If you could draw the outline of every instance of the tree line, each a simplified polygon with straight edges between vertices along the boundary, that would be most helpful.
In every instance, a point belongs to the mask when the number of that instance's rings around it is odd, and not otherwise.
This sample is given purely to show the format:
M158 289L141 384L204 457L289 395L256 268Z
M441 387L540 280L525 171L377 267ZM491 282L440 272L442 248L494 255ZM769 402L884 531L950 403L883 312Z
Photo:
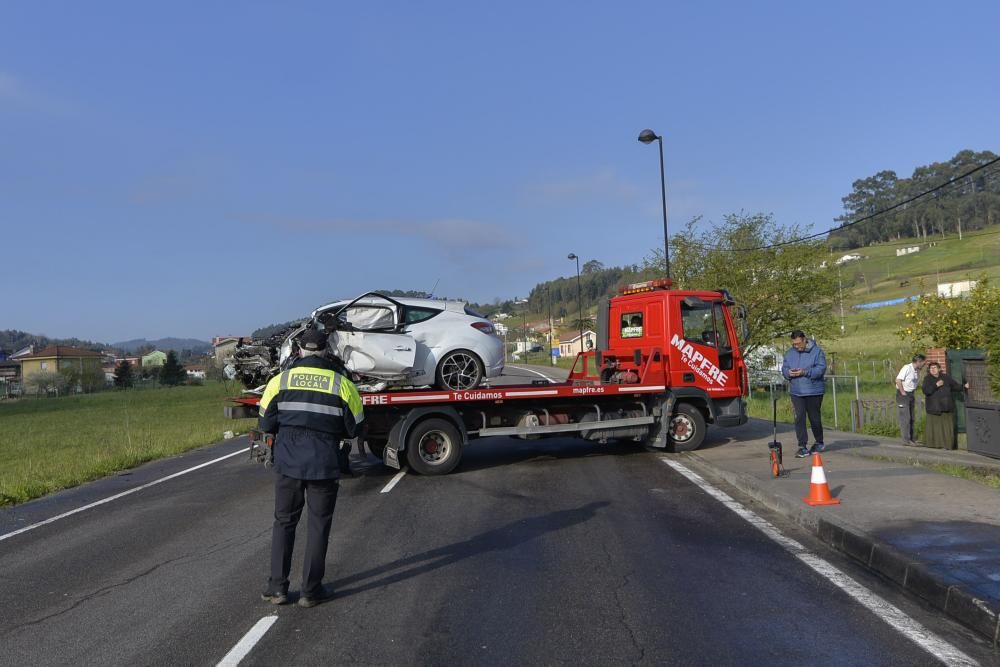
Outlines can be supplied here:
M52 345L68 346L91 350L100 351L108 347L102 344L75 338L61 339L51 339L45 336L32 334L24 331L7 329L9 330L0 330L0 349L5 350L12 353L30 345L34 345L39 348L46 347Z
M842 198L844 213L834 220L843 227L830 233L829 239L834 247L846 249L904 238L927 238L933 235L977 230L1000 222L1000 165L992 165L918 200L859 224L848 227L846 225L949 182L959 176L998 157L990 151L963 150L947 161L917 167L909 178L900 178L893 170L883 170L872 176L854 181L851 192Z

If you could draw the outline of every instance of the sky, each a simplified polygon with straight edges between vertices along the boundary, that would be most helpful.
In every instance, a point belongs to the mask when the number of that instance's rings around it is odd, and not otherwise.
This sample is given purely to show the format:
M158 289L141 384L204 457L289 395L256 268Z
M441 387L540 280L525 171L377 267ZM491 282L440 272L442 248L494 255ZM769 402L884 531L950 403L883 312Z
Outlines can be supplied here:
M318 305L374 289L410 289L481 302L525 296L537 282L576 273L567 253L613 265L639 263L663 242L658 148L635 140L647 126L663 137L670 229L678 229L697 215L708 226L732 212L772 213L780 224L828 230L854 180L889 168L906 177L919 165L948 159L962 149L998 151L1000 51L995 48L1000 6L995 0L974 0L955 7L921 2L469 2L64 2L11 0L0 11L0 254L6 279L0 300L0 328L101 341L247 334L261 326L302 317Z

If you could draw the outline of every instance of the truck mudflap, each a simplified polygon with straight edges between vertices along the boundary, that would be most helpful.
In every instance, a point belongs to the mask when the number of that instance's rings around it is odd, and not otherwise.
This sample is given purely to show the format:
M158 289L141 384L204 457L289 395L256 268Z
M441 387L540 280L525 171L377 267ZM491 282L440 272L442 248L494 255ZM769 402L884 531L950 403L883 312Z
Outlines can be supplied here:
M670 421L669 417L673 412L676 402L676 397L670 394L660 404L653 409L653 415L659 417L651 431L650 436L646 442L647 446L660 449L666 449L669 444L669 425Z
M727 427L739 426L747 423L748 419L746 407L746 403L742 397L734 397L726 399L715 399L713 402L713 413L714 423L720 426Z
M383 462L387 466L399 470L402 468L399 462L398 451L394 445L389 444L385 446Z

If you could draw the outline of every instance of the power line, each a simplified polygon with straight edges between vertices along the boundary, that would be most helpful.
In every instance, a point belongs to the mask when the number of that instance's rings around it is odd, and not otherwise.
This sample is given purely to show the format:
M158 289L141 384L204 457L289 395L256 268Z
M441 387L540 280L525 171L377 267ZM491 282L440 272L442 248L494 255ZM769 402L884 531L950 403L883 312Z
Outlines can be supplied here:
M723 248L716 246L709 246L695 242L686 241L707 250L718 250L730 252L749 252L787 246L801 243L830 234L830 233L851 227L902 207L917 200L954 185L974 174L995 164L1000 163L1000 157L997 157L955 177L941 184L902 201L858 219L844 224L839 227L803 237L783 242L747 248ZM1000 170L994 170L991 174Z
M932 241L939 244L962 240L987 236L1000 235L1000 231L991 231L993 232L973 233L963 233L961 240L956 236L952 236L944 239L938 238L928 238L927 241ZM879 247L909 246L922 241L911 239L910 240L893 242L884 242L876 244Z

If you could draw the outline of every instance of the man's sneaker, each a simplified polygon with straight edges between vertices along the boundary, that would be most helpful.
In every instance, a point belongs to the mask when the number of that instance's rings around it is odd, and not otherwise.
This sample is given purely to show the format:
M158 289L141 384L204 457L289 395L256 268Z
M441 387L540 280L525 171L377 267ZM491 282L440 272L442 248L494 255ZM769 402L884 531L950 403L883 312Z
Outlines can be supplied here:
M335 594L333 589L329 587L322 587L318 592L310 596L303 595L299 599L297 603L299 607L309 608L313 607L333 599Z
M288 598L287 593L283 592L271 593L273 592L265 592L261 594L262 600L277 605L283 605L288 603Z
M810 450L803 446L799 448L795 455L797 459L798 458L805 458L810 456Z
M825 443L815 443L810 450L810 454L820 453L825 450Z

